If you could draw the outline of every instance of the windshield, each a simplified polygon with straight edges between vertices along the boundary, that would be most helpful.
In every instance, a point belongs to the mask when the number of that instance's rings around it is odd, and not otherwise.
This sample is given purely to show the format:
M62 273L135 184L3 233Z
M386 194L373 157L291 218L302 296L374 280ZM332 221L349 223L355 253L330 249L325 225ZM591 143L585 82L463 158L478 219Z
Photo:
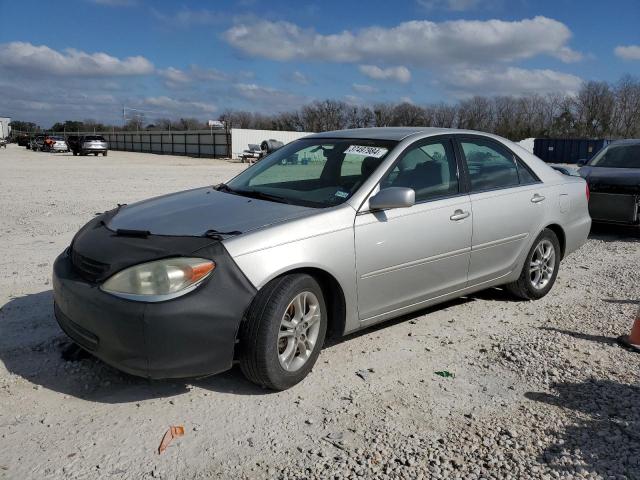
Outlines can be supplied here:
M256 197L274 201L314 207L329 207L343 203L361 186L397 143L392 141L347 139L302 139L291 143L277 150L232 180L228 185L232 193Z
M640 144L614 145L613 144L606 147L594 156L588 164L589 166L596 167L623 168L640 168Z

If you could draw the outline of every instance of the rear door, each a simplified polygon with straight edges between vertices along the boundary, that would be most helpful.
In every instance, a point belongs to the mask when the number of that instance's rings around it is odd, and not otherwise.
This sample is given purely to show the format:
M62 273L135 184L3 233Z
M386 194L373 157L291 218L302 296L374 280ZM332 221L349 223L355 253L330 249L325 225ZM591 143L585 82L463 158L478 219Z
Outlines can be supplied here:
M436 137L416 142L405 150L394 166L381 180L380 188L395 187L412 187L416 193L416 204L411 207L374 211L369 211L366 202L355 221L355 242L359 313L361 321L374 322L401 312L418 308L421 303L462 288L466 285L470 250L472 218L470 202L460 178L454 145L450 137Z
M473 230L470 259L468 285L475 285L491 281L509 274L515 267L520 255L542 228L546 206L549 202L544 195L544 186L531 170L512 152L505 146L498 142L483 136L458 137L459 152L465 160L464 165L467 177L473 214Z

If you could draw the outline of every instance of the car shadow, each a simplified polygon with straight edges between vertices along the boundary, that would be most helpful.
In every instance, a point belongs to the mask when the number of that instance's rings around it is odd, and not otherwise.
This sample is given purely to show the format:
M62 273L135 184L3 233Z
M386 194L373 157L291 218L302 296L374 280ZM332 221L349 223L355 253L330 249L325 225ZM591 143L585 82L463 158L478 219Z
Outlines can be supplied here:
M521 301L513 296L504 289L497 287L484 290L471 294L453 299L446 302L424 308L420 310L413 312L372 325L342 337L330 337L325 342L324 348L330 348L341 344L346 341L366 335L372 334L384 329L439 311L456 306L479 300L489 301L510 302L516 302Z
M21 378L36 388L44 388L81 399L103 403L123 403L175 396L187 393L193 386L215 392L239 395L266 395L274 392L256 385L245 379L237 366L226 372L204 378L190 379L150 380L121 372L74 345L62 331L54 318L52 290L15 297L0 308L0 358L8 372ZM438 311L477 300L494 301L515 301L508 293L498 287L486 290L423 309L364 329L341 338L328 338L323 348L331 348L351 339L368 334Z
M193 386L216 392L243 395L262 395L270 392L246 380L236 368L218 375L196 379L150 380L130 375L119 371L75 346L58 326L53 314L52 290L12 298L0 308L0 358L8 372L21 378L37 389L44 388L81 399L103 403L123 403L175 396L187 393Z
M540 456L539 461L557 472L560 476L576 474L576 465L580 465L582 475L589 473L595 474L602 478L638 478L638 457L640 453L640 411L637 407L640 403L640 386L624 384L611 380L588 380L576 383L558 383L550 385L552 393L528 392L524 396L530 400L573 411L572 421L565 426L558 426L553 443L545 448ZM567 464L567 456L571 456L573 460Z

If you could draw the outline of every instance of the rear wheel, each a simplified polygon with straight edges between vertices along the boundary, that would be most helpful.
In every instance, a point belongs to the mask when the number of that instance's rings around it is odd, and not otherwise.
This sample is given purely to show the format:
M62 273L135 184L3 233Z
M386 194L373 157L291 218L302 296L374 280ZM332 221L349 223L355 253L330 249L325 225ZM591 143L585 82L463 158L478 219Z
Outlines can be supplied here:
M551 289L556 279L560 263L560 258L561 252L559 242L555 233L549 229L545 229L537 238L533 244L528 254L524 265L518 280L505 286L511 293L520 298L532 300L544 297Z
M323 345L327 328L327 314L322 290L313 277L305 274L291 274L274 280L265 286L257 295L241 328L240 335L240 364L243 374L254 383L276 390L287 389L303 380L312 369Z
M107 151L105 151L104 153L103 151L103 156L105 156L106 158L107 154Z

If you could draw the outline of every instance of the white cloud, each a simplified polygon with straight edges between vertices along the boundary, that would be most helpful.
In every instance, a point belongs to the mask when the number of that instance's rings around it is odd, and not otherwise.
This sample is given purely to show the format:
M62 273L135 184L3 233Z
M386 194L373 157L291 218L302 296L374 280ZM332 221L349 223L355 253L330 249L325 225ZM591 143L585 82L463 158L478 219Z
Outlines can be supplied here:
M352 89L356 92L362 94L370 94L378 92L378 88L375 87L370 85L364 84L353 83L352 85Z
M181 70L173 67L169 67L169 68L158 71L158 74L166 80L168 84L173 85L185 84L191 82L191 77Z
M299 71L295 71L290 75L289 79L295 83L302 85L308 85L310 82L309 78L306 75Z
M27 42L11 42L0 45L0 68L4 67L13 70L42 73L46 75L69 76L119 76L151 74L154 69L152 62L141 56L135 56L122 59L103 53L89 53L69 48L61 52L44 45L37 46Z
M383 68L373 65L360 65L359 68L360 72L370 78L377 80L391 80L403 83L408 83L411 79L411 73L406 67L402 66Z
M349 63L366 61L419 66L439 66L457 64L482 64L513 61L541 55L553 56L567 62L577 60L582 56L566 45L572 35L570 29L561 22L541 16L530 19L515 21L489 20L485 21L465 20L450 21L438 23L429 21L408 21L391 28L371 27L356 31L345 31L335 34L323 35L311 28L306 29L289 22L260 20L249 23L239 23L224 32L223 37L229 44L246 54L278 61L300 60L313 60Z
M194 10L184 7L175 13L167 14L153 8L151 10L152 15L158 20L170 26L182 28L186 28L194 26L213 25L219 24L225 20L225 17L220 13L205 9L199 10Z
M640 45L630 45L626 46L617 46L614 50L615 55L622 59L627 60L640 60Z
M217 81L226 80L230 77L221 71L214 69L208 69L200 67L196 65L191 65L187 70L177 69L179 68L169 67L165 69L158 70L157 74L165 80L165 85L171 88L178 88L190 83L199 81L203 82L210 81Z
M531 70L514 67L509 67L502 69L484 69L454 68L438 81L458 97L466 97L474 95L493 95L520 96L535 93L539 94L554 93L560 93L575 94L582 84L582 79L574 75L546 69L535 69Z
M176 99L165 96L158 96L156 97L148 97L144 99L142 103L147 106L160 108L170 112L180 112L194 115L202 113L211 113L217 110L217 106L211 103ZM163 112L155 112L158 113L165 113Z
M480 0L417 0L418 5L428 10L439 9L443 9L455 11L463 11L476 8L483 2Z
M235 85L234 89L236 94L242 98L250 102L250 107L254 109L261 108L267 108L271 110L280 111L297 108L307 100L307 99L298 95L270 87L261 86L256 84L239 83Z

